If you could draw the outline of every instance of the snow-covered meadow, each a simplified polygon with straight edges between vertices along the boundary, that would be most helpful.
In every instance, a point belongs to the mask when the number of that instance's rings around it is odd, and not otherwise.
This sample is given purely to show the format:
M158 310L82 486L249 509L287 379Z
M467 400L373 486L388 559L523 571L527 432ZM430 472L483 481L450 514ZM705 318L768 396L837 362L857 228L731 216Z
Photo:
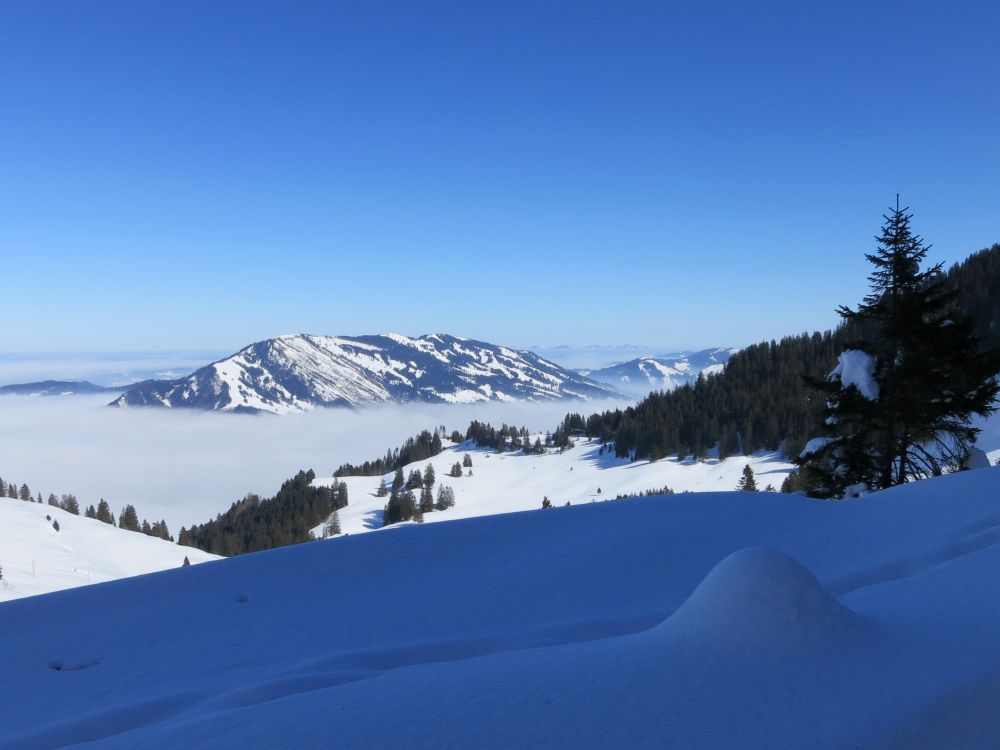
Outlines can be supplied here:
M80 586L148 573L181 566L185 557L193 564L219 558L199 550L185 547L143 534L119 529L99 521L76 515L55 507L0 497L0 602Z
M75 746L101 748L445 747L818 748L993 748L1000 728L1000 504L1000 468L986 468L908 485L853 501L827 502L771 493L694 493L581 505L390 529L376 534L354 535L6 603L0 621L5 697L0 703L0 747L10 750Z
M632 462L615 458L611 452L602 452L599 441L578 438L573 448L540 455L517 452L498 453L467 444L449 445L439 456L403 467L404 475L433 466L437 485L446 485L454 489L456 502L454 508L424 514L424 523L435 522L539 508L546 497L554 505L604 502L620 495L632 495L666 487L676 492L734 491L746 464L752 467L761 491L769 486L777 490L792 467L780 454L762 453L747 457L734 457L723 461L713 458L704 461L665 459L652 463L645 461ZM382 526L382 514L387 498L376 496L380 480L391 486L393 476L391 472L383 477L317 477L314 484L325 485L342 480L348 487L349 505L337 511L342 531L348 534L374 530ZM462 463L467 454L474 466L464 469L461 478L447 475L453 464ZM315 530L318 537L322 532L321 526Z

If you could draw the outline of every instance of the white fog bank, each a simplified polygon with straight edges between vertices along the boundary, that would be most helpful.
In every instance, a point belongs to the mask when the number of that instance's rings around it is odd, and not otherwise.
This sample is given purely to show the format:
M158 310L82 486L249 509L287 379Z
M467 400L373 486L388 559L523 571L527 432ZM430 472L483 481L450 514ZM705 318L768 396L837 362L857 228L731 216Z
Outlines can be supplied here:
M462 405L389 405L355 410L325 409L285 416L225 414L187 410L108 408L106 397L41 398L0 396L0 478L27 484L35 494L74 492L84 507L105 497L116 514L127 502L135 505L141 519L165 519L174 535L182 527L210 519L250 491L267 497L298 470L313 468L319 476L329 476L343 461L357 462L380 456L420 430L443 424L450 430L464 431L472 419L513 424L540 431L554 428L568 412L590 413L629 404L625 401L599 402L494 403Z

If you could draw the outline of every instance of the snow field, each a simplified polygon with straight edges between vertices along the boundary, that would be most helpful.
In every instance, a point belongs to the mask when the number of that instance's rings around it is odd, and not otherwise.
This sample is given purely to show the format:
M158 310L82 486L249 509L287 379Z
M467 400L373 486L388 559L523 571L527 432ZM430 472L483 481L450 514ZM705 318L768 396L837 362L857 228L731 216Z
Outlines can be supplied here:
M920 482L852 501L827 502L771 493L691 493L474 518L308 544L6 603L0 619L0 661L13 689L0 704L0 748L56 748L77 743L96 748L450 747L813 748L994 747L1000 684L1000 507L1000 469L988 468Z
M121 530L99 521L72 514L56 507L0 497L0 562L3 578L0 582L0 602L95 583L148 573L180 566L186 555L192 564L219 558L214 555L135 532ZM59 522L59 532L46 517Z
M793 466L776 454L758 454L748 457L733 457L723 461L712 458L704 461L665 459L652 463L644 461L630 463L609 453L601 454L599 441L579 438L572 449L540 455L507 452L502 454L465 443L449 445L440 455L404 466L404 478L413 470L423 471L428 464L434 467L436 483L450 486L455 490L456 504L452 509L425 514L424 522L429 523L540 508L545 496L555 505L601 502L616 497L669 486L674 492L735 490L745 465L751 465L761 490L770 484L777 490ZM390 488L393 477L391 473L380 477L317 477L313 484L328 485L334 481L345 481L348 487L349 506L338 511L342 532L352 534L374 530L382 527L382 512L388 498L374 495L381 478ZM466 453L473 458L472 477L463 467L463 477L454 478L447 475L452 465L463 460ZM314 532L319 537L323 531L321 525Z

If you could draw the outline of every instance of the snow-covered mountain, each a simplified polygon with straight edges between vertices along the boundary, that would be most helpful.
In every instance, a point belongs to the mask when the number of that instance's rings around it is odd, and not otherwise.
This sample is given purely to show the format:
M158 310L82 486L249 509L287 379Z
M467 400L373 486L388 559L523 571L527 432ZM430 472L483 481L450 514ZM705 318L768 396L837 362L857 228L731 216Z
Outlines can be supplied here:
M0 386L0 395L52 396L69 395L84 395L116 392L123 389L101 386L85 381L71 381L47 380L45 381Z
M317 406L352 406L369 403L418 401L464 403L495 400L591 399L618 395L612 389L565 369L530 352L442 334L411 338L395 334L354 337L334 337L299 334L282 336L252 344L232 356L206 366L177 380L150 381L129 389L112 403L116 406L158 406L282 413L304 410Z
M830 502L770 493L695 493L598 503L415 526L302 545L0 604L0 663L7 690L0 704L0 747L11 750L82 746L112 750L295 748L657 748L789 750L995 748L1000 731L1000 647L1000 550L997 508L1000 468L986 468L905 485L860 500Z
M694 352L684 352L653 357L647 356L593 370L579 370L583 375L631 395L642 396L654 390L669 390L695 381L700 373L710 374L721 371L732 355L738 352L738 348L715 348Z
M0 497L0 602L8 600L158 571L181 566L185 557L193 564L219 558L200 550L184 547L145 534L120 529L97 520L76 515L53 506Z

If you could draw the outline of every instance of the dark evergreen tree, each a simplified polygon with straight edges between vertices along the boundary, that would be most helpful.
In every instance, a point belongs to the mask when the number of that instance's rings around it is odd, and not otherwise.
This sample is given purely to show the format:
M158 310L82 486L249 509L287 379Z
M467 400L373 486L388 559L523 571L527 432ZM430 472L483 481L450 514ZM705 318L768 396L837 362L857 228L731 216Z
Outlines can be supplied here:
M127 504L121 512L119 516L118 527L130 531L141 531L141 526L136 511L133 505Z
M928 249L910 227L912 216L899 206L885 217L875 252L865 255L875 268L869 277L871 291L856 310L844 306L838 310L854 334L829 378L811 381L827 405L821 414L820 436L799 461L808 492L818 497L841 497L849 486L862 484L872 491L957 469L963 464L979 430L971 425L972 416L994 413L1000 358L995 350L987 350L975 332L975 322L958 308L958 293L941 273L941 264L920 270Z
M185 555L182 565L182 567L187 567L191 565L189 558Z
M741 478L738 483L736 489L738 491L744 491L755 492L759 491L756 482L754 473L748 463L744 468L742 472Z
M462 466L465 468L472 468L473 464L472 458L470 454L466 453L463 457Z
M392 483L391 488L393 493L396 493L403 488L405 483L405 479L401 468L396 470Z
M384 497L388 494L388 490L384 479L385 478L381 479L376 491L376 497Z
M420 489L423 485L423 477L420 471L416 469L410 471L406 484L406 489L413 490Z
M113 515L109 505L102 497L99 502L95 516L98 520L115 526L115 523Z
M165 520L161 520L152 524L151 525L150 535L156 537L169 541L175 541L169 532L168 527Z
M436 479L433 465L429 464L425 468L423 476L423 486L429 489L434 487Z
M323 538L328 538L342 534L341 533L341 527L337 511L333 511L324 525L323 532Z
M412 520L417 511L417 508L413 492L407 489L403 489L398 492L393 492L390 496L389 502L385 507L383 517L383 525L386 526L404 521Z
M32 502L32 497L31 492L26 484L22 484L20 488L19 496L22 501Z
M442 511L454 506L455 504L455 497L454 490L449 486L443 485L439 485L435 507L436 510Z
M434 497L433 492L430 486L424 486L421 490L419 502L419 508L422 513L427 513L434 510Z
M64 494L58 504L59 507L75 515L79 515L80 511L79 504L74 494Z
M90 518L97 519L97 512L92 503L85 511L85 517Z

